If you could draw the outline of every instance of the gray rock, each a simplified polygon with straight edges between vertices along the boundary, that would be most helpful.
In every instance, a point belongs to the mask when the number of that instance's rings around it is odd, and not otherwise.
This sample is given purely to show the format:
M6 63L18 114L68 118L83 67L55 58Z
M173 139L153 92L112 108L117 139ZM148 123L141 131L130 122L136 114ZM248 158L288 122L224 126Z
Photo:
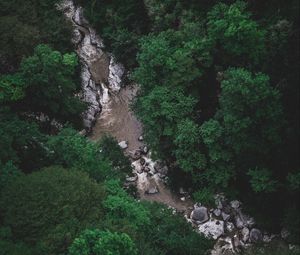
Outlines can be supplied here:
M249 236L250 232L248 228L246 227L244 227L241 231L242 239L244 243L248 241L249 240Z
M241 228L240 229L245 227L246 226L238 214L235 218L235 224L237 228Z
M132 154L131 152L131 157L133 160L137 160L141 158L142 152L141 150L135 150Z
M198 207L194 209L191 214L191 218L197 222L199 222L201 224L209 220L208 212L207 208L203 207Z
M230 204L233 209L237 209L241 206L241 202L237 200L234 200L230 202Z
M282 239L287 239L290 234L288 230L284 228L281 230L281 235Z
M230 222L226 222L226 229L228 232L232 232L235 228L234 224Z
M157 187L158 186L150 186L145 192L145 194L149 194L149 195L153 194L157 194L159 191Z
M179 194L184 195L188 193L188 192L181 187L179 189Z
M149 150L147 146L145 146L142 148L142 152L145 154L147 154Z
M216 217L219 217L221 214L221 210L219 209L215 209L213 212Z
M158 169L157 172L161 174L162 175L167 175L168 171L168 167L166 166L163 167Z
M263 237L261 231L255 228L253 228L250 232L250 241L255 243L258 242L262 241Z
M224 212L222 212L222 217L224 221L227 221L230 217L230 215Z
M143 136L139 136L138 139L138 141L143 141L144 140Z
M218 238L222 235L224 234L224 222L219 220L211 219L211 220L203 224L200 224L199 227L199 231L205 235L206 237L210 238L210 237L216 240Z
M119 143L117 144L119 145L121 149L127 149L128 147L128 142L126 141L122 141Z
M139 176L135 175L131 177L126 177L126 181L129 182L133 182L137 181L138 177Z

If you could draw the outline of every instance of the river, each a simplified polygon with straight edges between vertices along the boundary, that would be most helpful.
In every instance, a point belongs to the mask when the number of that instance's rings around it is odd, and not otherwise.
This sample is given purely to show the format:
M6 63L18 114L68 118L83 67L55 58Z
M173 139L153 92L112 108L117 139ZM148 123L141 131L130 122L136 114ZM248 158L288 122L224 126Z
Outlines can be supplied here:
M127 141L127 148L124 148L124 153L131 159L134 179L141 199L162 203L182 213L188 221L200 232L217 240L215 247L211 254L215 255L226 254L238 251L238 247L248 245L252 236L256 233L260 238L261 232L253 227L254 223L252 218L242 213L239 201L226 202L222 201L217 205L217 209L212 208L209 210L205 207L193 206L192 200L187 196L172 193L165 183L165 177L167 173L160 171L166 167L157 169L158 162L151 160L151 152L142 153L138 158L134 158L135 152L143 150L145 145L140 138L143 134L143 127L129 107L137 94L139 87L135 84L121 84L125 74L124 66L115 62L113 56L106 51L102 40L84 17L82 8L75 6L72 0L64 0L58 7L73 25L73 42L81 64L82 92L80 96L89 106L83 117L85 127L89 132L89 139L97 141L107 134L115 137L118 142ZM201 223L190 220L192 209L197 210L204 210L207 218L205 223ZM270 235L263 235L264 239L271 240Z

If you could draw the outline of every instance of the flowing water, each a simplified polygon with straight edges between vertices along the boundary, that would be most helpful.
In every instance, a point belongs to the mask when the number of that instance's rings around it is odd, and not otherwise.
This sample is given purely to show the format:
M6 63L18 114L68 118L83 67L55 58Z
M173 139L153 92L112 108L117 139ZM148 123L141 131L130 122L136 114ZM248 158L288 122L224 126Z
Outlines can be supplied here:
M170 190L165 184L159 172L158 174L155 167L156 162L151 159L151 153L142 156L143 160L148 168L150 172L140 171L143 165L141 159L133 160L131 156L137 150L143 147L144 143L138 139L143 133L142 125L131 110L130 105L137 93L138 89L138 85L130 84L122 87L121 84L124 73L123 66L115 62L112 56L105 51L104 45L101 39L84 18L82 12L82 8L75 6L72 0L65 0L57 7L64 13L66 17L73 25L73 42L81 63L82 93L81 98L89 104L88 110L83 115L84 124L87 130L90 131L90 139L96 141L107 134L116 138L118 142L124 141L128 141L128 146L123 152L132 159L133 172L137 177L136 183L139 193L141 199L159 202L175 209L180 212L184 213L188 221L191 222L188 218L193 205L192 200L185 198L181 198ZM234 242L230 235L224 237L219 239L221 244L219 248L217 242L211 254L223 254L224 247L227 245L226 251L233 251L235 246ZM155 188L156 192L151 192L152 194L145 192ZM216 220L210 212L210 218L215 221Z

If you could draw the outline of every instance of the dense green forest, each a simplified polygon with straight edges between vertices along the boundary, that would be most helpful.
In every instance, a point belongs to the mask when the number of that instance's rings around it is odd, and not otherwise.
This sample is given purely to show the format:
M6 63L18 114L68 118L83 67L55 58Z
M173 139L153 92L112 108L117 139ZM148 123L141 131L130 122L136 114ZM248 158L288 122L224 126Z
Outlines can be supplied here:
M132 108L143 124L145 141L151 149L154 157L164 160L169 167L169 184L175 192L181 187L190 189L195 202L214 203L214 193L223 192L227 197L241 200L249 213L254 217L261 228L278 233L284 226L290 233L288 241L294 244L300 244L300 226L299 107L299 0L234 1L229 0L75 0L75 4L83 6L85 16L103 39L106 47L128 70L129 80L141 86ZM131 173L130 161L124 155L114 138L105 137L99 142L92 142L78 132L83 128L81 117L87 106L77 95L80 90L80 63L71 43L71 26L57 9L58 0L0 0L0 255L61 255L132 255L136 254L153 255L204 255L214 243L194 231L184 218L162 205L138 200L122 186L126 175Z

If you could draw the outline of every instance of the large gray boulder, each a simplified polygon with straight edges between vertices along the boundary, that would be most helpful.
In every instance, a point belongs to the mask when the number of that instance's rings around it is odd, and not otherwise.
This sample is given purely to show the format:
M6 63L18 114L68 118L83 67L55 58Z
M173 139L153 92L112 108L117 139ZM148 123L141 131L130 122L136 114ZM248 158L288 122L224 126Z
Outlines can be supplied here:
M255 228L253 228L250 232L250 241L255 243L258 242L262 241L263 237L261 231Z
M203 207L197 207L193 210L191 214L191 218L195 221L200 223L201 224L209 220L208 212L207 208L202 206Z
M126 141L122 141L117 144L119 145L121 149L125 149L128 148L128 142Z
M199 232L203 233L206 237L215 239L215 240L224 234L224 222L219 220L211 219L211 220L203 224L200 224L199 227Z

